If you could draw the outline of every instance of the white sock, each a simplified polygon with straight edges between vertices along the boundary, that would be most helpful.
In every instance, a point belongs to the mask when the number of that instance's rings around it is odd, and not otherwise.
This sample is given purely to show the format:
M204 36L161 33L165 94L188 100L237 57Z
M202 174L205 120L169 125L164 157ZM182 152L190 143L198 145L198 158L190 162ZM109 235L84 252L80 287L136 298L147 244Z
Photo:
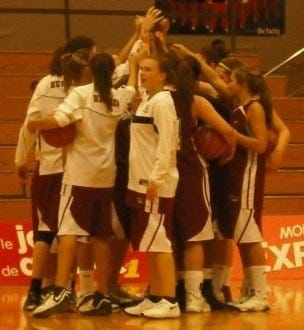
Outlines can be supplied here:
M93 274L94 274L93 270L79 270L79 295L85 295L90 293L93 292Z
M200 296L201 294L200 288L202 281L203 283L204 276L203 271L186 271L184 272L185 286L186 292L190 292L199 294Z
M248 286L252 289L254 290L255 294L263 296L263 297L267 295L266 278L266 276L265 265L262 265L258 266L251 266L247 268L248 274Z

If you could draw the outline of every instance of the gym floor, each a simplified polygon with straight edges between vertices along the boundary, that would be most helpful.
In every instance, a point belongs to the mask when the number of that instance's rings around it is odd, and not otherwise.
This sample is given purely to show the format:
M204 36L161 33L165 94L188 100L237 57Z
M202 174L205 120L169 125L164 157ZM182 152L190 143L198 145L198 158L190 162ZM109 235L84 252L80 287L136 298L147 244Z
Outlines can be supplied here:
M55 315L45 319L35 319L29 314L23 312L22 307L26 297L27 287L8 287L0 286L0 330L22 329L23 330L60 330L64 329L89 330L97 329L108 330L112 329L119 330L183 330L187 329L222 330L284 330L288 329L293 330L297 330L304 329L304 280L287 280L269 280L269 297L271 304L271 310L267 312L251 313L243 313L232 311L218 311L209 313L189 314L183 313L180 319L156 320L152 320L140 317L131 317L127 315L122 311L114 313L110 316L92 317L83 317L76 313L64 313ZM232 294L237 297L239 282L232 282ZM141 291L145 286L140 284L135 286L130 287L130 290L137 291Z

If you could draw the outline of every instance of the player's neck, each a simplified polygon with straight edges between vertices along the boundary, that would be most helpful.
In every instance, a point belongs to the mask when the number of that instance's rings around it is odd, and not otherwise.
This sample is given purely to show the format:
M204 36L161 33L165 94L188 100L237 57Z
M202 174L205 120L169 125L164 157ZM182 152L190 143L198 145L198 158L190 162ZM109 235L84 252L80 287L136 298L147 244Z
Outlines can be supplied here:
M155 95L160 92L164 90L164 88L162 87L158 87L160 88L157 88L153 90L151 90L147 92L148 96L148 99L150 99Z

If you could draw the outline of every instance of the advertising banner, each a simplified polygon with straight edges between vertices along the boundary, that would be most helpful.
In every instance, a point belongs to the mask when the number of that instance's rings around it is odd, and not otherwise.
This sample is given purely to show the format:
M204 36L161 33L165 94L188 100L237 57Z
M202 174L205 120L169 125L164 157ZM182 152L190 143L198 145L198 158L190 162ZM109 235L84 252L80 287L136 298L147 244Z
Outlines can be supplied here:
M299 279L304 278L304 215L291 215L289 216L267 216L263 217L263 228L265 241L263 244L267 259L267 266L268 278L281 279ZM30 220L17 221L15 220L0 220L0 285L25 285L29 283L29 277L31 276L32 258L33 236ZM129 283L142 283L148 280L147 262L145 253L130 251L121 270L121 281ZM234 279L240 279L242 276L240 261L237 249L236 247L234 251L233 276Z

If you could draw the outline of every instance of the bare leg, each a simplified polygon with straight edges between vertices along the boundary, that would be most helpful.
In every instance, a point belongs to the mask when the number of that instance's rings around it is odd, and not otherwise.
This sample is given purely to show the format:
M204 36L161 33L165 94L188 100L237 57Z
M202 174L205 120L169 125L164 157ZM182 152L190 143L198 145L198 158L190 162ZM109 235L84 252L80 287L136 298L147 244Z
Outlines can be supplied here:
M67 288L69 284L70 279L70 275L72 271L76 256L77 248L77 236L73 235L63 235L59 237L58 252L58 256L56 280L56 285L58 286Z
M97 273L97 291L103 294L107 294L109 290L110 279L112 274L111 263L112 262L111 257L110 243L106 240L94 237L92 238L94 253L94 258L96 263Z
M175 274L175 265L172 253L158 252L149 252L148 255L149 272L150 278L150 291L151 295L171 297L175 297L175 287L176 283Z
M41 241L37 241L34 246L33 253L33 261L32 274L32 278L42 279L42 278L44 274L44 270L48 259L50 246L45 242Z

